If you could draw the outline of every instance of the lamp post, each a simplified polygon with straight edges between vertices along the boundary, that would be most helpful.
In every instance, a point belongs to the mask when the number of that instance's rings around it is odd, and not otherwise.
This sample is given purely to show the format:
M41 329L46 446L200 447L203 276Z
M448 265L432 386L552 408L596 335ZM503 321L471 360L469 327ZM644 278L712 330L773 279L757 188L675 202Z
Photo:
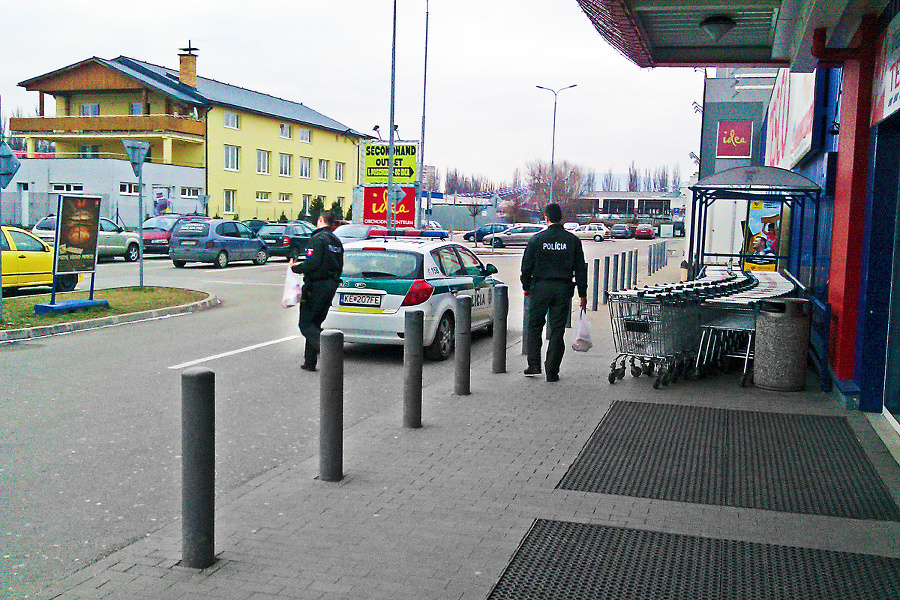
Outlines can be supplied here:
M396 72L396 44L397 22L397 0L393 1L393 24L391 62L390 116L389 136L388 169L388 174L386 208L386 226L389 230L393 224L393 214L395 205L393 181L394 159L395 148L394 145L394 139L395 129L394 125L395 115L395 94Z
M574 88L578 84L574 84L557 90L537 85L537 88L552 92L554 96L553 121L552 138L551 161L550 186L549 202L553 203L554 175L555 149L556 111L557 113L557 99L558 93L566 89Z

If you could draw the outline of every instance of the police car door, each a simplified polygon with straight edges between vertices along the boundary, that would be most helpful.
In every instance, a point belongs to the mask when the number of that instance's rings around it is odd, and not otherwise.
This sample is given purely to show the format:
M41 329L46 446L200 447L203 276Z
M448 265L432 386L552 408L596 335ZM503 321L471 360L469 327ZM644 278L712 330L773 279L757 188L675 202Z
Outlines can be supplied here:
M458 255L454 250L453 246L448 245L439 248L431 253L440 269L445 277L444 283L449 289L452 295L458 297L462 295L473 296L473 287L471 283L471 278L467 274ZM474 323L474 298L473 300L473 325Z
M493 313L493 286L487 279L483 265L477 257L467 248L460 246L454 246L460 256L462 266L465 270L468 277L470 277L473 285L472 323L473 327L481 327L492 321Z

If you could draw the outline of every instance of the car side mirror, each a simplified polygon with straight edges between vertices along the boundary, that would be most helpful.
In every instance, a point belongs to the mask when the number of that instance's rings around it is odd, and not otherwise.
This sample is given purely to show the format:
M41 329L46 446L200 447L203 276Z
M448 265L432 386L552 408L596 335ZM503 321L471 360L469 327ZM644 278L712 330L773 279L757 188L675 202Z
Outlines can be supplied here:
M490 263L488 263L484 268L484 272L486 275L490 275L495 274L499 272L497 267L494 265Z

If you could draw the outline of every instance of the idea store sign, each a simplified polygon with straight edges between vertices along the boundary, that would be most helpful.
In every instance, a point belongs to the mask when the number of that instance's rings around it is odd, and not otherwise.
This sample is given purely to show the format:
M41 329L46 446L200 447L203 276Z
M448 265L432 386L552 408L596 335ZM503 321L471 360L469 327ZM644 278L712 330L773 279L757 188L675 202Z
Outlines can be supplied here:
M386 187L365 187L364 194L363 224L387 226L386 212L388 203ZM415 227L415 213L416 191L414 187L403 187L404 197L395 204L392 219L392 227Z

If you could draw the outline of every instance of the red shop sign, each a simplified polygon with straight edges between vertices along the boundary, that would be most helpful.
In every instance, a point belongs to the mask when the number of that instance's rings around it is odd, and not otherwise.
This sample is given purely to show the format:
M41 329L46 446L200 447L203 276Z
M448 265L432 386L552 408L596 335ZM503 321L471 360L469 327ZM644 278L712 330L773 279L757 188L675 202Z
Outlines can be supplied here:
M748 159L752 157L752 147L753 125L753 121L719 121L717 131L717 143L716 158L744 158Z
M386 226L387 192L387 187L365 187L364 195L363 225L377 225ZM414 187L403 187L404 197L395 205L392 217L392 227L415 227L415 211L416 193Z

